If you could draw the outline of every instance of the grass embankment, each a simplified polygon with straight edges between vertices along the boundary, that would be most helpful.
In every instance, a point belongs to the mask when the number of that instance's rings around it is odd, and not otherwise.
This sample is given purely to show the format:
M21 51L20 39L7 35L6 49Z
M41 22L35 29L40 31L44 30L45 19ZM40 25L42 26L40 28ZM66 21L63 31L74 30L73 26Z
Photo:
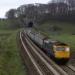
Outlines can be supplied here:
M74 34L75 32L75 23L66 22L60 21L54 21L48 20L50 21L44 22L40 25L38 26L38 30L39 29L48 33L52 34L53 33L52 28L54 26L56 26L61 29L56 31L57 32L64 34ZM56 33L55 32L55 34L56 34Z
M38 28L41 32L42 30L42 33L46 35L55 40L58 40L66 43L69 44L70 48L71 46L71 51L75 52L75 23L64 22L56 21L47 21L49 22L45 22L40 25L39 26ZM50 30L52 26L56 26L60 28L62 29L58 31L59 30L54 31Z
M10 25L10 21L8 20L0 20L0 30L7 29L9 29Z
M26 75L26 73L24 67L23 67L21 58L19 52L20 49L19 48L17 45L17 40L16 39L18 31L7 31L9 30L2 31L1 29L0 34L0 75Z

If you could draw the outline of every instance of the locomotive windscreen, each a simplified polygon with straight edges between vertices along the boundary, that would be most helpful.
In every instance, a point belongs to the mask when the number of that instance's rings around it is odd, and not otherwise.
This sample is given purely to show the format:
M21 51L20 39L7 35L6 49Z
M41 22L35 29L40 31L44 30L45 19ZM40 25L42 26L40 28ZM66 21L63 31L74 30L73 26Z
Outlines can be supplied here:
M56 47L56 50L59 51L64 51L65 49L65 47Z
M59 51L69 51L71 49L69 47L65 46L61 47L63 46L56 46L56 50Z

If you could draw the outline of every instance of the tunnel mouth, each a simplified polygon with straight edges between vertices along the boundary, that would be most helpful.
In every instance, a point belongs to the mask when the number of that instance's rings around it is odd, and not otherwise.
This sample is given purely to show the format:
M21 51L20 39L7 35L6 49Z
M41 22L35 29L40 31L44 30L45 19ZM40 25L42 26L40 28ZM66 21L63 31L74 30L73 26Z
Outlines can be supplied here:
M33 27L33 22L31 20L28 24L28 27Z

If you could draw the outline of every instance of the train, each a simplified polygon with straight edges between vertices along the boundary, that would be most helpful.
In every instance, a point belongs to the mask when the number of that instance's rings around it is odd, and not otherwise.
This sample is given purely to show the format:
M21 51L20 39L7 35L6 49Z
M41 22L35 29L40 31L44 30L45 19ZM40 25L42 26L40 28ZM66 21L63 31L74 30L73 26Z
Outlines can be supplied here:
M47 37L39 32L37 32L31 29L27 29L25 32L30 39L37 45L40 47L43 52L46 52L44 53L58 63L66 64L69 60L70 58L70 49L69 45L56 40L51 39Z

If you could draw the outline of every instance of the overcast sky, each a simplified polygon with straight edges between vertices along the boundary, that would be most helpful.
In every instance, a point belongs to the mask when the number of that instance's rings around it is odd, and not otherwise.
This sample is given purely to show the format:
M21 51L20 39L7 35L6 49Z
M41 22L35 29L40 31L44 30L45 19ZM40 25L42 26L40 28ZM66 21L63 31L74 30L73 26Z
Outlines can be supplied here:
M0 18L4 18L5 17L5 13L10 9L19 7L20 5L32 3L47 3L51 0L1 0L0 3Z

